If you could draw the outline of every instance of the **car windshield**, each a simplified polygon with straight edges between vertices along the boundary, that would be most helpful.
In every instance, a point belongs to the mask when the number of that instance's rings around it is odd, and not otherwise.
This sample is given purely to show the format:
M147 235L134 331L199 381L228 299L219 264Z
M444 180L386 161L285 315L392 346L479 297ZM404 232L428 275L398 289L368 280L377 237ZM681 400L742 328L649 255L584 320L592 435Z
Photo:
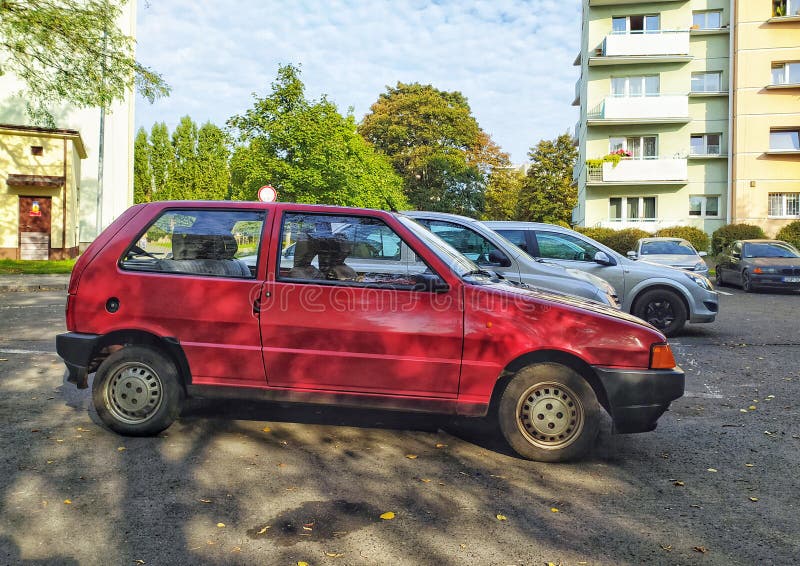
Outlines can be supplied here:
M414 233L429 248L456 273L461 277L468 273L480 271L480 268L472 261L459 252L449 244L410 218L399 214L398 213L397 218L403 225Z
M668 240L663 241L657 241L643 242L641 246L641 255L695 255L696 251L687 241Z
M746 243L744 246L744 257L749 258L796 258L800 257L800 252L790 245L782 242L776 242L772 243Z

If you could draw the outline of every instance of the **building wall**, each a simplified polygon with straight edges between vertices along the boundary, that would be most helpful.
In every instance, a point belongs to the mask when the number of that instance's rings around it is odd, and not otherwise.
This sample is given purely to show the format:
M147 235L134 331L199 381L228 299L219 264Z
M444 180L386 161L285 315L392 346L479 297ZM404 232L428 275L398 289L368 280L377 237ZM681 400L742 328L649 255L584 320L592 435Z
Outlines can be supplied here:
M798 218L775 218L768 216L769 193L800 193L800 152L793 155L772 155L768 153L770 128L800 127L800 88L776 89L766 88L772 82L771 69L773 62L800 61L800 21L770 21L772 2L767 0L736 0L734 113L735 119L733 170L732 222L743 222L760 225L770 236L774 236L781 227Z
M104 170L98 229L98 208L97 204L101 113L99 109L77 109L64 106L53 108L57 128L74 129L81 133L87 152L87 159L83 161L80 183L80 241L85 246L95 238L98 233L133 203L133 145L135 132L134 123L134 97L132 92L125 100L112 106L105 116ZM30 125L30 120L25 111L24 84L10 74L0 76L0 123L22 125ZM125 4L118 25L129 35L135 38L136 14L136 1L132 0Z

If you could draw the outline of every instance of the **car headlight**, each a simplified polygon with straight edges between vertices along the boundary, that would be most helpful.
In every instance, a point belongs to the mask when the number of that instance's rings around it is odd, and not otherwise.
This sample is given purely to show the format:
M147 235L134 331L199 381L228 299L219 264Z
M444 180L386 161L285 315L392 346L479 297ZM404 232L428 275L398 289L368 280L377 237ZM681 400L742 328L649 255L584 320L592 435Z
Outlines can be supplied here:
M684 274L695 282L699 286L704 289L709 290L713 290L713 287L709 279L703 276L688 272L684 272Z
M699 262L694 266L693 270L696 271L707 271L708 269L707 265L703 262Z
M752 271L757 274L773 273L777 273L779 269L772 267L757 267Z

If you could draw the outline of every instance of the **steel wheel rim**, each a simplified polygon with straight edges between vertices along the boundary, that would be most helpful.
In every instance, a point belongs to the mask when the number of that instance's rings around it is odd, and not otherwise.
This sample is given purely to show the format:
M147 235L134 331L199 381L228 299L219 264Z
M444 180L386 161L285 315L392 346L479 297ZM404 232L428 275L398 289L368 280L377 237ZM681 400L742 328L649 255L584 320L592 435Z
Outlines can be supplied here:
M106 407L118 421L132 425L144 423L155 414L163 402L163 385L157 373L149 366L140 362L129 362L116 369L108 380L104 389Z
M570 389L562 384L549 382L537 384L527 389L519 398L516 409L516 420L518 428L523 435L531 444L544 449L561 449L571 444L579 437L584 425L584 409L578 396Z
M646 305L643 318L649 323L660 329L666 328L674 322L675 318L674 310L671 302L665 299L651 301Z

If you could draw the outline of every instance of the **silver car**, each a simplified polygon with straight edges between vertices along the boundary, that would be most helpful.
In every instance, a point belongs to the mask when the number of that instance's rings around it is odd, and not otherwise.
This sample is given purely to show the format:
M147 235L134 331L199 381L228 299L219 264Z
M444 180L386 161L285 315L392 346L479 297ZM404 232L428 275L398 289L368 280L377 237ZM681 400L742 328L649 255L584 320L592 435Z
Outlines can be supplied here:
M714 291L711 282L704 276L691 272L629 259L598 242L578 232L554 225L539 223L494 221L484 223L536 257L545 258L571 268L583 270L603 278L613 285L622 303L623 309L647 321L668 336L673 336L680 332L687 321L694 323L706 323L714 321L719 308L718 294Z
M619 308L620 304L612 285L601 278L583 271L565 268L551 262L539 261L525 253L512 243L476 220L455 214L421 211L408 211L403 213L419 222L448 243L479 266L495 272L514 282L524 284L544 290L585 298Z
M664 237L652 237L648 238L642 238L638 240L634 250L628 252L627 257L634 260L640 260L690 271L708 277L709 269L703 258L708 254L704 251L697 252L690 242L682 238Z

